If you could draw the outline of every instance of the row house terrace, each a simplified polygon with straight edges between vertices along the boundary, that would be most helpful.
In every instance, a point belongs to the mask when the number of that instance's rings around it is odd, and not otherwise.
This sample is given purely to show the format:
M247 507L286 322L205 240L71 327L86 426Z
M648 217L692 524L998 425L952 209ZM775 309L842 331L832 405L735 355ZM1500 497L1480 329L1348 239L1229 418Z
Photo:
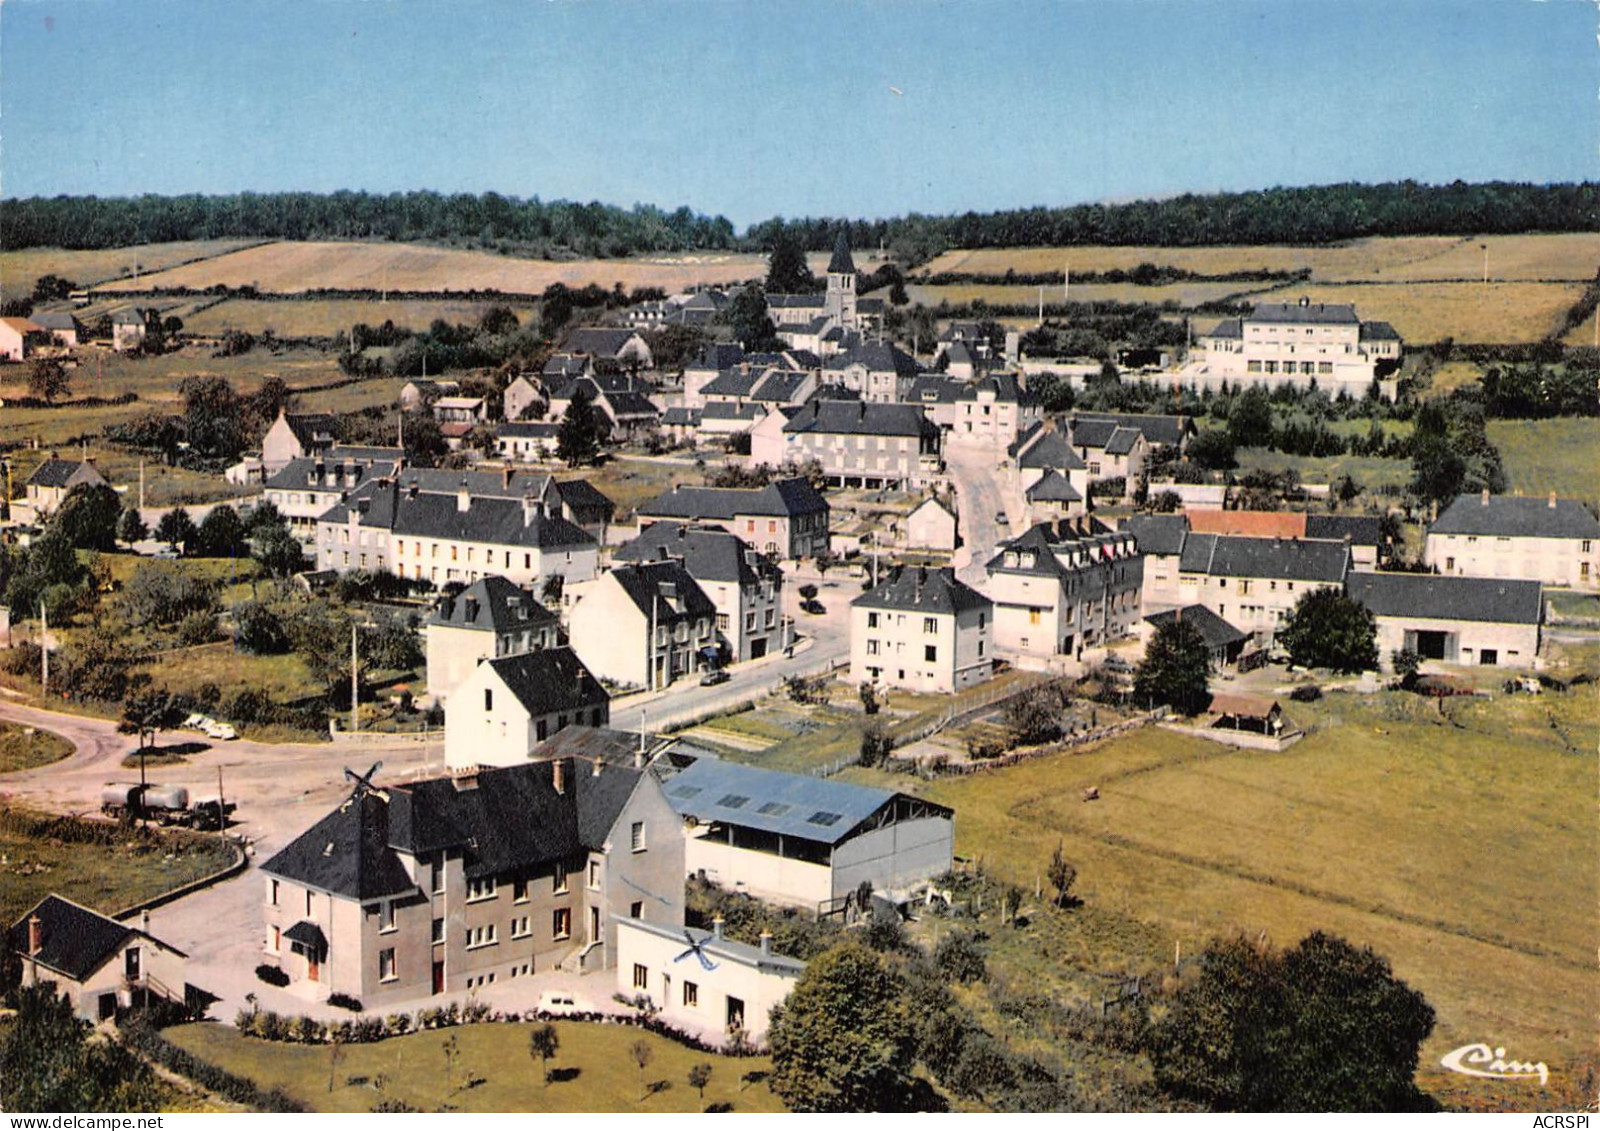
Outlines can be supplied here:
M1100 647L1134 633L1140 620L1144 562L1131 532L1112 529L1094 518L1080 516L1037 525L1004 545L986 565L990 594L995 603L995 635L998 648L1013 655L1047 661L1058 655L1080 660L1084 649Z

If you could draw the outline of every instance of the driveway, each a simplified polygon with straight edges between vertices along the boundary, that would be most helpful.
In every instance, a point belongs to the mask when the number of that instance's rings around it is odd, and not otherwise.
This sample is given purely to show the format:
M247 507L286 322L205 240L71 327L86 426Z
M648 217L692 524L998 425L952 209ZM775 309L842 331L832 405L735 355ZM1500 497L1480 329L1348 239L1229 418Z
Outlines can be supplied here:
M962 544L953 558L958 578L970 585L981 589L987 580L985 565L1000 542L1021 531L1020 523L1025 519L1020 497L1014 489L1016 470L988 449L949 444L945 452L946 472L956 487ZM1011 520L1003 527L994 516L1004 512Z

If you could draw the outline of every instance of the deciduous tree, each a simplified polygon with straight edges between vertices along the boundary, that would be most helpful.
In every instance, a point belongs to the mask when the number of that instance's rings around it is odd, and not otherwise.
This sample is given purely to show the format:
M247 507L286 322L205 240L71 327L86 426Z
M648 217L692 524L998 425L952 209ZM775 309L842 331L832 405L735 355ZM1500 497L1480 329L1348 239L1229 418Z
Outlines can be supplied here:
M1134 696L1142 705L1167 704L1184 715L1195 715L1209 703L1208 679L1210 667L1209 653L1200 631L1190 622L1174 619L1159 626L1150 638L1144 658L1135 672Z
M1367 608L1335 589L1317 589L1302 595L1277 635L1279 641L1287 650L1293 663L1305 667L1327 668L1337 672L1355 672L1375 669L1378 664L1375 617Z

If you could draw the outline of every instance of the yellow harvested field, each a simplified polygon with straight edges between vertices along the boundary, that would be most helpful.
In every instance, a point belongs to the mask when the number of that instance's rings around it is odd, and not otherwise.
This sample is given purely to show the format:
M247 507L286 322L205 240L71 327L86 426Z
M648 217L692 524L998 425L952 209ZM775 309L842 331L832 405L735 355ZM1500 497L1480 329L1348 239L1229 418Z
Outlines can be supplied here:
M210 240L177 242L98 250L67 250L55 248L37 248L0 252L0 296L8 298L30 294L36 280L46 274L54 274L81 285L89 285L133 275L136 263L142 275L160 272L184 263L226 254L259 242L251 240Z
M1073 302L1106 302L1162 304L1170 301L1186 307L1217 301L1242 292L1259 289L1265 284L1200 282L1153 286L1138 286L1130 283L1072 285L1069 296L1065 297L1061 286L1046 287L1043 296L1046 303L1060 303L1067 297ZM992 305L1035 305L1040 300L1039 286L961 284L945 286L908 286L907 291L912 301L935 307L943 300L958 305L980 299Z
M1521 283L1447 283L1339 285L1306 284L1286 287L1259 297L1273 301L1294 301L1303 296L1314 302L1354 304L1361 319L1390 322L1408 344L1433 342L1449 336L1458 342L1507 343L1538 341L1551 331L1582 293L1582 286L1574 283Z
M926 266L927 272L966 272L1001 275L1009 268L1021 273L1129 269L1145 262L1208 274L1257 269L1278 270L1312 269L1314 279L1324 281L1482 279L1483 244L1488 244L1491 281L1589 280L1600 267L1600 235L1592 233L1549 234L1478 237L1441 236L1374 238L1327 246L1198 247L1194 248L1085 246L1076 247L957 250L942 254Z
M1457 388L1480 381L1483 373L1483 366L1470 362L1454 361L1442 365L1432 374L1431 394L1437 396L1446 395Z
M630 259L551 261L407 244L351 242L275 242L155 275L114 284L109 290L164 287L254 286L265 293L298 293L319 289L361 289L439 293L494 290L508 293L537 294L555 282L578 288L593 283L608 289L620 281L625 288L659 287L673 293L693 284L732 283L766 276L766 258L760 255L711 252L650 256ZM825 269L827 255L811 256L813 271Z
M437 318L453 324L475 324L494 303L450 300L324 300L314 299L279 301L232 299L184 318L186 332L200 334L220 334L231 328L257 334L269 329L279 336L296 338L330 336L359 322L378 327L386 321L416 330L424 330ZM534 308L523 305L511 307L525 326L535 314Z

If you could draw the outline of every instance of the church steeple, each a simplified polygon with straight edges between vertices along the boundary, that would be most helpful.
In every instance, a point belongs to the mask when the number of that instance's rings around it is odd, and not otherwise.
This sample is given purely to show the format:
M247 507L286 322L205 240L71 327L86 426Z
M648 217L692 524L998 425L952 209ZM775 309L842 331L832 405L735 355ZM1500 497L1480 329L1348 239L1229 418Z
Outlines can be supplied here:
M854 264L848 230L841 230L837 238L831 259L827 268L828 274L845 274L852 275L856 274L856 268Z
M836 325L852 330L859 328L856 304L856 271L847 230L841 230L836 241L834 250L827 268L827 289L825 299L825 313Z

